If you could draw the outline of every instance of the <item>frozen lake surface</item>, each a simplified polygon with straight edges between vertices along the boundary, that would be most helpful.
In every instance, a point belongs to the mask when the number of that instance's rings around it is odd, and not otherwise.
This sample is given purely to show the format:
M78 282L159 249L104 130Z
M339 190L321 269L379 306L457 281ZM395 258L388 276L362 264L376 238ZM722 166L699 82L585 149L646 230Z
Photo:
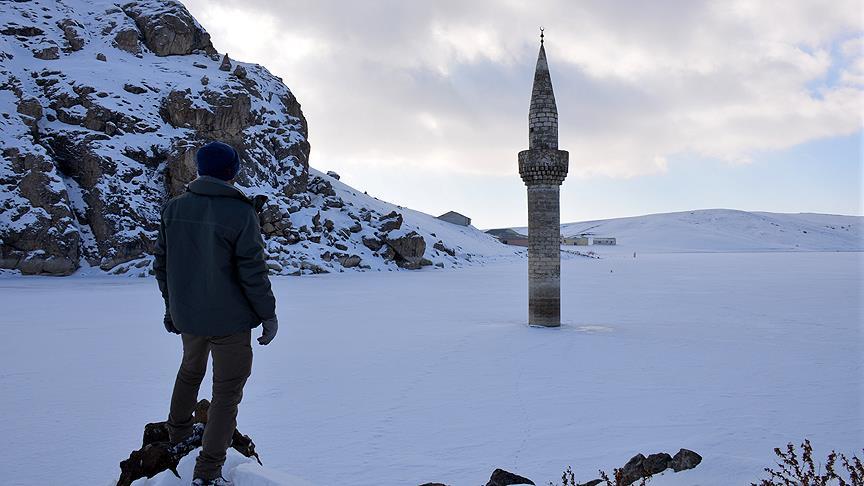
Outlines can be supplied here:
M762 467L774 464L773 447L810 438L820 459L831 448L860 455L864 439L864 386L862 382L862 253L693 253L633 255L610 249L603 259L571 258L563 261L562 329L527 328L526 267L525 260L457 270L333 275L273 279L279 305L280 334L270 347L255 346L255 364L240 410L239 428L255 440L267 470L256 476L248 463L236 471L237 484L279 484L282 473L301 477L316 485L411 485L437 480L454 486L484 484L495 467L509 469L545 485L570 464L581 481L595 478L597 469L619 467L634 454L691 448L705 457L696 469L655 479L657 485L745 485L762 477ZM180 353L180 340L161 327L162 303L152 278L1 278L0 401L3 485L61 484L109 485L119 472L118 463L139 445L144 423L164 419ZM160 477L151 484L188 484ZM201 397L209 397L209 376Z

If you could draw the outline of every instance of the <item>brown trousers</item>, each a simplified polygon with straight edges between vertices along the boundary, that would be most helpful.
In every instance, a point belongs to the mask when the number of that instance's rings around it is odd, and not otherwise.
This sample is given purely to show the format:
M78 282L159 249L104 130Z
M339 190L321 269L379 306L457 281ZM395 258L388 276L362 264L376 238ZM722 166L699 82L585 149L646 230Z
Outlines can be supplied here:
M194 407L198 400L198 392L206 370L209 353L213 358L213 382L212 399L203 438L203 446L196 462L194 477L209 480L220 477L222 466L226 459L226 453L231 444L239 405L245 384L251 372L253 354L251 344L251 329L227 336L198 336L182 333L183 349L182 362L175 381L168 420L171 443L179 442L192 433Z

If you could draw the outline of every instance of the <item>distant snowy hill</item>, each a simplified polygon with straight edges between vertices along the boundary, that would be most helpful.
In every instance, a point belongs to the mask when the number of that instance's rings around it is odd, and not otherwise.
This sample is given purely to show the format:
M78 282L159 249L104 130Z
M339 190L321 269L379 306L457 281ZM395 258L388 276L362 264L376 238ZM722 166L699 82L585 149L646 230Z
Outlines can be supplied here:
M862 231L864 217L808 213L792 214L744 211L724 209L708 209L603 220L598 220L561 224L561 233L567 237L582 234L615 237L619 246L635 250L662 251L864 251L864 235ZM521 232L528 232L524 228L513 228Z

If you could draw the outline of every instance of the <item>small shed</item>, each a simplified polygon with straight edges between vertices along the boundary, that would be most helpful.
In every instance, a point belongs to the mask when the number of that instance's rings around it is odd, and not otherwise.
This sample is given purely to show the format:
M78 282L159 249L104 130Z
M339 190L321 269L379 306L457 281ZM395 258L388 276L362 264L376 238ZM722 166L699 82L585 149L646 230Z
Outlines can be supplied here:
M612 246L616 245L616 238L612 237L598 237L594 236L593 239L593 245L601 245Z
M528 247L528 238L527 236L517 232L510 228L502 228L500 229L495 229L487 230L486 233L490 234L503 243L508 245Z
M439 216L438 215L438 219L454 224L462 226L469 226L471 223L471 219L466 216L454 211L449 211Z
M584 246L588 246L590 243L589 238L585 236L577 236L573 237L562 237L562 245Z

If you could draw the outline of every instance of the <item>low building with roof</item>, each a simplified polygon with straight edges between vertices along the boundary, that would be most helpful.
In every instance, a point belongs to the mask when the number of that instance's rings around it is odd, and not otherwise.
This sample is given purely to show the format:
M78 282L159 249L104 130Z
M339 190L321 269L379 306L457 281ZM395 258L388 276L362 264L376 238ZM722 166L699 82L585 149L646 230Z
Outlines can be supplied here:
M439 216L438 215L438 219L454 224L462 226L469 226L471 223L471 219L466 216L454 211L449 211Z

